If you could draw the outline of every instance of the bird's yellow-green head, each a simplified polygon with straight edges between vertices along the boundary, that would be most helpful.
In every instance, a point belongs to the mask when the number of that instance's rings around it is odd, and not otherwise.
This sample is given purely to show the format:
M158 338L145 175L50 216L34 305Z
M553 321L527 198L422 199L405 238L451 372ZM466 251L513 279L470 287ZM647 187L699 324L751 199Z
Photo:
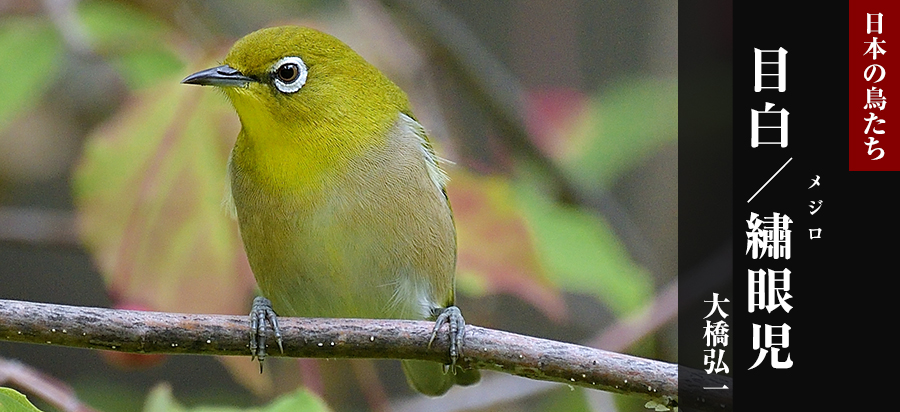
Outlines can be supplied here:
M233 46L221 66L197 72L184 79L182 83L217 86L225 93L233 105L242 123L242 132L235 150L247 150L248 165L258 166L272 175L262 178L274 181L317 179L329 169L345 167L358 153L373 145L381 144L400 112L410 115L408 99L398 87L344 43L328 34L304 27L284 26L259 30L244 37ZM291 170L281 170L284 165L294 165Z

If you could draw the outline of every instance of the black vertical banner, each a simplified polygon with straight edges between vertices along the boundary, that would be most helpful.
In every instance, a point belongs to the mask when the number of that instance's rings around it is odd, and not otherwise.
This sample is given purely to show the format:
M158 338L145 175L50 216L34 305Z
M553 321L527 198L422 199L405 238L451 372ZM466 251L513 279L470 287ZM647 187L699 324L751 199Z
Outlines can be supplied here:
M757 4L736 3L734 34L734 226L735 251L734 348L735 404L745 410L807 408L809 395L803 388L816 379L814 369L820 367L829 334L807 320L817 316L814 300L819 299L817 286L839 266L828 258L837 255L838 229L834 224L840 195L835 189L843 183L847 163L846 146L847 63L844 51L848 46L846 7L824 11L812 18L804 7L761 7Z
M810 394L803 389L825 360L822 351L829 339L825 329L809 321L815 318L814 301L823 299L816 286L827 282L822 275L835 272L838 262L838 218L841 193L838 188L846 179L847 83L847 10L817 11L814 18L805 7L777 7L748 2L734 3L733 15L725 16L720 2L693 3L680 5L679 116L680 309L679 320L680 403L683 410L784 410L809 406ZM703 277L704 249L710 263L717 247L728 247L728 270ZM726 68L721 53L726 47L732 55L731 66ZM711 127L724 119L730 123L727 131ZM730 33L723 32L723 17L733 23ZM728 388L721 387L715 377L727 378ZM723 241L715 224L728 231ZM721 183L724 176L732 178L728 185Z
M731 331L724 332L729 340L708 347L706 325L720 325L719 332L729 329L723 326L731 323L735 312L733 286L733 249L743 247L733 241L733 186L732 55L732 2L710 1L679 2L679 302L679 411L733 411L734 339ZM720 302L721 312L710 313L715 295Z
M865 249L865 238L847 239L848 203L867 202L846 197L858 191L848 186L847 157L848 104L864 105L863 90L854 101L848 95L848 24L846 6L829 10L819 6L813 16L809 8L746 2L725 3L712 1L679 3L679 365L680 410L788 410L810 407L809 384L822 377L824 364L841 360L827 357L839 324L816 304L841 295L823 293L823 287L862 281L840 271L845 262L859 262L853 250ZM711 312L716 302L726 315ZM727 260L715 253L726 248ZM728 383L728 389L716 388L723 381Z

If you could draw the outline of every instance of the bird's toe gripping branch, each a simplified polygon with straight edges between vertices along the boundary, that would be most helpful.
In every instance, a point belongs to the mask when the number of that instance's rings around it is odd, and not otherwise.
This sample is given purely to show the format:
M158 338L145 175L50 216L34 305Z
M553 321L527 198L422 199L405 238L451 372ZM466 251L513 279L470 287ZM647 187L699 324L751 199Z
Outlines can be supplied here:
M266 341L268 333L267 326L267 322L270 323L280 350L283 354L282 334L277 321L277 317L273 309L270 301L262 296L259 296L254 299L251 310L250 317L251 326L250 335L250 343L251 359L258 359L260 363L260 370L262 373L262 364L266 357Z
M433 310L433 314L437 317L428 346L430 348L440 329L444 324L448 324L450 343L449 353L451 362L449 367L456 375L456 363L461 353L465 332L465 321L458 307L454 306L450 306L446 308L438 308Z

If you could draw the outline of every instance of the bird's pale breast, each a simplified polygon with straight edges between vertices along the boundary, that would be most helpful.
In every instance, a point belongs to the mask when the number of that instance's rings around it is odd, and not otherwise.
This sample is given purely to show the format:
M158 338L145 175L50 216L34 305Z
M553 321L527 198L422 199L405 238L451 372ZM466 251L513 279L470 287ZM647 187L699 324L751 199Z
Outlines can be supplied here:
M322 181L309 183L321 192L306 198L315 200L300 203L289 193L280 193L265 189L255 175L243 169L240 151L233 152L230 167L233 197L248 258L263 294L271 300L277 313L290 316L390 318L422 319L429 316L431 308L449 306L453 301L453 278L456 256L455 232L448 203L434 175L436 167L425 148L420 126L407 116L400 115L384 144L373 147L352 161L349 169L324 176Z

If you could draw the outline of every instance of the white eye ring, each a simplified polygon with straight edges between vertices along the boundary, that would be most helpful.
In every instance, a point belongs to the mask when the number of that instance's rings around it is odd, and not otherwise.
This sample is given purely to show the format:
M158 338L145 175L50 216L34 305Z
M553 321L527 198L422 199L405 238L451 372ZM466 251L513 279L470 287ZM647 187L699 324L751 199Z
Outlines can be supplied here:
M301 58L294 56L289 56L281 59L272 66L270 75L277 89L284 93L293 93L298 91L306 83L308 72L306 65Z

